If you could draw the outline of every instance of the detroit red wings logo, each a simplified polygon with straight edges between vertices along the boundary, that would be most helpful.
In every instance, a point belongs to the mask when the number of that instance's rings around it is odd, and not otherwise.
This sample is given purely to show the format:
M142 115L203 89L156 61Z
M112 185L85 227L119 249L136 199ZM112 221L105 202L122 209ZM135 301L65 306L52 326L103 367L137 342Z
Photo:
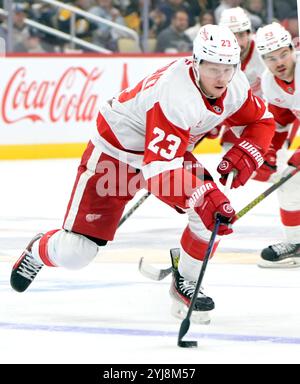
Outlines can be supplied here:
M207 41L209 39L209 35L205 27L200 33L200 35L204 41Z

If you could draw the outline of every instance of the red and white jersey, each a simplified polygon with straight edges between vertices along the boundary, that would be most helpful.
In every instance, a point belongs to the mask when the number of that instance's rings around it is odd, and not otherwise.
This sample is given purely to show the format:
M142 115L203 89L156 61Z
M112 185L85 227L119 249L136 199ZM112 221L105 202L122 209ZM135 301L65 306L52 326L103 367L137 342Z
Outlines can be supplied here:
M300 54L297 54L296 59L295 75L294 79L291 83L287 83L277 78L268 70L265 71L262 80L262 84L263 94L271 109L276 121L281 125L284 126L292 122L296 118L300 121Z
M99 147L102 151L136 168L141 169L146 180L167 171L182 168L183 158L186 151L191 151L196 142L226 119L234 126L245 126L242 137L259 146L263 152L269 147L274 131L274 120L261 99L253 95L245 75L241 70L237 71L224 94L212 106L197 85L193 74L191 58L182 58L160 69L137 84L134 88L126 89L107 103L101 106L97 122L97 134L93 140L94 145Z
M266 65L265 65L263 60L257 50L255 44L255 40L253 39L250 44L250 49L247 56L243 61L241 65L241 69L245 74L248 80L253 93L254 94L261 97L262 96L261 83L261 79L263 74L266 69Z
M268 70L264 73L262 80L262 88L264 97L268 103L268 108L272 113L278 125L276 131L277 131L273 139L273 144L276 150L277 149L281 148L284 142L289 135L289 142L291 142L296 135L300 121L300 54L297 54L296 59L295 75L294 79L291 83L287 83L277 78Z

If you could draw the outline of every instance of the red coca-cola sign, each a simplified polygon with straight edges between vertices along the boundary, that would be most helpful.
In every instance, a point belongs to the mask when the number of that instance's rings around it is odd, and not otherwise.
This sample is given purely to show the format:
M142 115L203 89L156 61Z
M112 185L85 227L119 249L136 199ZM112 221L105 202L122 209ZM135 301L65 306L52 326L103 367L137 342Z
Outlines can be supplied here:
M89 122L95 119L99 105L99 96L98 92L100 88L97 83L103 73L96 68L89 70L83 67L75 66L69 67L55 79L33 80L28 68L24 67L19 67L12 75L9 79L4 89L1 107L2 118L5 123L10 124L25 120L30 120L33 122L60 123L71 122Z

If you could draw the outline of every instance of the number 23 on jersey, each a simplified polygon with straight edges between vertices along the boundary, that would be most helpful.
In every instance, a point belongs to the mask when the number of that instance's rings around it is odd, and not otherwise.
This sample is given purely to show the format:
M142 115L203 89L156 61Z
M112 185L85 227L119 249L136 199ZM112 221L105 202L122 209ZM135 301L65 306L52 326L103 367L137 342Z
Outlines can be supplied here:
M156 126L153 130L153 134L156 136L149 142L148 147L148 149L154 153L157 154L166 159L169 160L173 159L176 155L176 153L181 143L181 139L179 137L172 134L166 134L163 130Z

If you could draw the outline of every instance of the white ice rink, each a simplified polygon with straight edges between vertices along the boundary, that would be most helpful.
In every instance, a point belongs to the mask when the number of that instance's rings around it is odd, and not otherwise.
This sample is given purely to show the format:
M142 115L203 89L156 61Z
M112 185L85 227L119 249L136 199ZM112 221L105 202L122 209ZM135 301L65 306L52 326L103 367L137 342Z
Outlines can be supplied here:
M114 243L109 244L95 262L83 270L75 272L44 267L28 291L21 294L13 291L9 284L11 267L31 237L38 232L60 227L76 172L79 160L26 161L0 162L1 181L0 200L0 363L173 363L177 364L200 363L300 363L300 269L284 270L262 270L255 265L262 247L283 240L277 206L276 194L269 197L236 224L234 234L222 240L216 257L208 264L204 284L206 294L212 296L216 304L211 324L207 326L192 324L186 338L197 340L199 345L197 349L182 349L177 347L177 337L181 321L170 316L169 277L159 282L148 280L139 274L137 264L141 256L154 265L166 268L170 265L169 248L178 246L181 232L185 225L187 218L174 212L153 197L149 198L119 230ZM251 181L243 190L230 192L232 204L239 210L268 186ZM216 156L201 156L212 172L217 164Z

